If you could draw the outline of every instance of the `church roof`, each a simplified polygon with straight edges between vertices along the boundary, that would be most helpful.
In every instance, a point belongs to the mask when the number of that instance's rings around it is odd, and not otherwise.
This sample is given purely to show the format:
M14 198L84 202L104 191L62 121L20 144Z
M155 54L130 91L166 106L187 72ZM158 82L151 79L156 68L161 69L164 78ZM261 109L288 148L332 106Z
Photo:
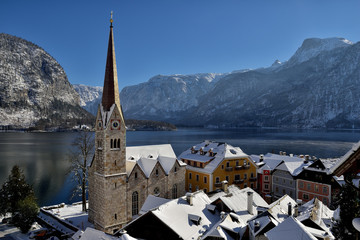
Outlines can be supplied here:
M130 175L132 171L136 164L139 166L147 178L149 177L154 168L158 162L164 170L165 174L169 174L170 170L173 168L176 161L178 162L180 166L187 165L179 161L177 161L176 156L170 144L163 144L161 145L151 145L128 147L126 149L126 170L128 175Z
M115 52L113 32L113 27L111 23L110 30L107 55L104 83L102 101L102 105L105 111L109 111L111 107L115 102L118 107L120 107L120 102L118 84L117 72Z

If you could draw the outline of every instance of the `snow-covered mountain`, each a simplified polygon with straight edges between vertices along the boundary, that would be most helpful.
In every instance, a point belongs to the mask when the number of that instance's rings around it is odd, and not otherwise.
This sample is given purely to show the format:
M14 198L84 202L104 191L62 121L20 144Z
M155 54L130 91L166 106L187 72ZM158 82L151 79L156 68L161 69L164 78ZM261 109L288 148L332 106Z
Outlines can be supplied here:
M73 86L76 92L79 94L80 98L80 105L86 110L94 115L98 114L97 113L98 106L101 100L102 95L103 87L95 86L97 87L83 85L81 84L74 84Z
M332 38L324 39L312 38L304 40L301 46L289 60L282 63L277 60L270 67L251 70L234 71L226 74L204 74L163 76L159 75L152 78L147 82L124 88L120 94L125 116L127 118L167 121L177 124L195 126L203 125L208 126L231 127L251 126L262 127L298 127L302 128L321 127L339 127L343 128L360 127L360 42L355 44L343 38Z
M23 39L17 37L1 33L0 39L0 125L11 125L15 127L31 127L40 126L45 127L70 125L93 117L80 107L78 95L69 82L63 69L57 61L41 48L34 44Z

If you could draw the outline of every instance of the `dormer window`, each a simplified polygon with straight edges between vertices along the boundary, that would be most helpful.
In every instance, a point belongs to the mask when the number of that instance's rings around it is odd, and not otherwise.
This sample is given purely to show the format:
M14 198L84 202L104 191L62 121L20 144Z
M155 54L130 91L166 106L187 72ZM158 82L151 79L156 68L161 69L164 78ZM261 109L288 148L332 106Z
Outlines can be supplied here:
M148 158L153 158L153 155L149 155Z

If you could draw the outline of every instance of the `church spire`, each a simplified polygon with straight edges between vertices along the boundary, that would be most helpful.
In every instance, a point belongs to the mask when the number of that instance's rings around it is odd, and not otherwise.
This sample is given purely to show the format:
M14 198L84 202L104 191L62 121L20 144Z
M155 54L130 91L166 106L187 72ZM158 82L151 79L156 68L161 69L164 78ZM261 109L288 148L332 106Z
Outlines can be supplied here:
M107 56L105 74L103 91L102 102L103 109L106 111L109 111L111 107L114 103L121 109L120 104L117 73L116 63L114 43L113 32L113 19L112 17L113 13L111 10L110 29Z

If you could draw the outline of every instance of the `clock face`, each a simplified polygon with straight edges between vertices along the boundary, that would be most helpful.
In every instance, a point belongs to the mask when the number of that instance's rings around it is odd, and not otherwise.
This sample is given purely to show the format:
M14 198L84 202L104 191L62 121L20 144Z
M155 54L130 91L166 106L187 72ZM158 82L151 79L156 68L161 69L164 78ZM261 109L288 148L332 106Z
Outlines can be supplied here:
M117 120L113 120L112 123L112 128L115 129L119 129L120 125L119 121Z

